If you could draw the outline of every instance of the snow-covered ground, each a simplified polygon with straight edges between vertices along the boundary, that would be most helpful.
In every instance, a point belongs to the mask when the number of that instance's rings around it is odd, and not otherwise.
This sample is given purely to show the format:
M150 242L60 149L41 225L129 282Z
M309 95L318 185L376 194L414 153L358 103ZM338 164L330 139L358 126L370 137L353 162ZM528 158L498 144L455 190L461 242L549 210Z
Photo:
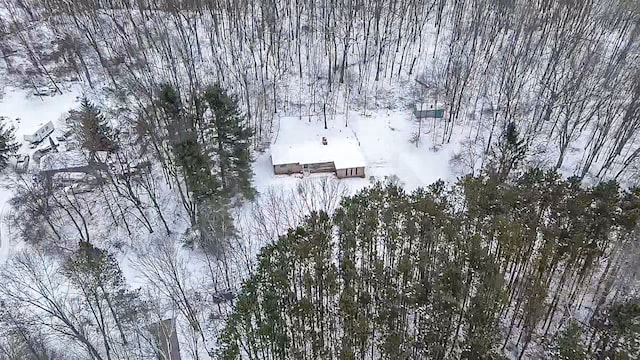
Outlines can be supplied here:
M5 117L7 126L14 126L16 140L22 145L17 154L26 154L31 156L38 148L31 149L28 142L24 140L24 134L33 134L39 127L52 120L57 130L62 124L62 117L66 112L78 106L78 89L71 89L66 93L53 96L35 96L28 91L7 88L4 92L4 96L0 98L0 116ZM14 163L10 162L9 166L0 175L0 262L4 261L16 247L21 245L11 235L11 230L6 218L10 211L9 201L13 195L12 188L17 179L14 169ZM48 145L46 138L40 145L40 147ZM32 170L35 163L31 160L29 165Z
M274 240L289 227L296 226L304 215L320 206L336 207L341 196L354 193L373 182L396 178L408 191L441 180L456 180L449 162L459 142L435 146L442 134L433 133L442 127L433 125L442 119L425 119L420 128L409 109L382 110L367 110L366 115L362 110L354 109L345 114L327 115L326 128L324 116L280 116L272 144L320 143L324 136L329 143L346 142L358 145L365 161L365 177L336 180L331 186L335 186L331 201L321 200L331 204L321 204L310 198L319 190L307 189L308 193L298 190L297 185L310 186L303 175L274 175L271 159L271 147L256 155L253 166L255 187L260 194L255 203L245 203L238 210L237 226L243 242L236 251L241 254L230 267L233 279L214 284L210 281L223 276L211 275L211 264L200 254L183 247L182 237L186 232L187 221L176 214L181 213L179 200L170 196L170 189L162 189L164 205L173 234L167 235L162 231L147 233L143 227L134 227L128 235L122 226L109 226L109 216L99 212L90 226L93 238L114 252L128 283L134 288L145 287L156 276L164 276L162 271L148 273L156 265L143 259L174 259L187 289L198 293L211 294L225 288L227 284L236 285L244 278L251 267L259 250L266 242ZM70 110L78 107L78 91L52 97L35 97L25 91L10 91L0 101L0 116L5 116L16 128L16 138L23 144L18 153L31 155L35 152L23 139L24 134L30 134L45 122L52 121L57 129L63 126L64 115ZM9 201L13 194L12 186L19 177L11 164L0 177L0 260L4 261L18 248L26 245L17 242L5 217L10 211ZM276 221L261 228L255 218L263 213L265 221ZM308 175L315 179L336 178L333 173ZM115 246L115 240L136 239L125 246ZM412 142L418 128L422 129L419 143ZM182 336L188 334L189 326L180 323ZM215 328L225 325L223 321L214 323ZM28 173L23 180L31 181ZM32 160L31 169L37 171ZM181 339L182 343L188 344L189 340ZM40 146L47 146L47 139Z
M10 254L14 246L14 242L10 236L10 230L8 224L6 224L5 219L6 216L10 210L10 206L8 202L11 198L12 192L5 182L4 176L2 176L2 184L0 184L0 262L4 261Z
M387 177L396 176L408 191L440 180L455 180L449 162L457 145L453 143L435 148L431 140L430 131L433 128L425 125L432 121L442 121L438 119L428 119L423 122L421 140L417 146L410 141L418 126L409 110L379 110L363 115L361 111L349 111L347 120L343 114L327 118L327 129L324 129L324 120L323 116L303 117L280 117L279 130L275 140L276 144L289 144L313 142L320 142L323 136L331 143L332 139L351 140L358 143L365 159L365 178L342 179L354 192L376 180L384 181ZM274 175L269 150L256 157L254 168L256 188L260 191L272 186L296 184L302 176ZM313 177L334 176L330 174L312 174Z
M9 119L9 124L15 126L16 130L16 139L23 144L20 153L29 153L28 144L24 139L24 135L28 135L32 134L42 125L52 120L57 129L62 125L62 116L68 111L78 106L78 90L72 90L65 93L54 96L46 96L40 97L32 95L31 92L25 91L7 90L4 97L0 98L0 115Z
M438 180L454 181L459 172L451 166L451 158L462 150L461 143L471 136L468 128L461 126L456 129L449 143L442 145L442 119L426 119L419 125L408 108L391 110L383 109L363 111L355 108L346 114L327 115L326 122L322 113L311 116L282 116L277 119L277 130L271 144L291 144L320 143L324 136L329 143L346 142L358 145L365 161L365 177L336 180L349 190L343 194L353 193L377 181L395 178L408 190L428 185ZM178 201L167 195L163 206L171 216L171 237L160 230L150 235L140 226L127 235L122 228L105 226L108 216L101 214L104 218L92 228L96 239L135 239L139 249L133 246L113 247L122 250L116 254L128 283L135 288L147 286L153 276L146 273L144 258L155 252L167 251L168 256L176 254L177 268L184 272L185 285L189 290L209 294L224 288L226 284L211 284L210 264L201 255L182 246L181 237L186 232L187 222L175 215L181 212ZM284 208L289 207L289 203L268 205L271 200L295 201L286 197L305 197L294 189L308 178L336 178L334 174L290 175L274 175L271 157L271 147L267 147L264 152L256 154L253 166L255 187L260 194L255 203L245 203L237 211L241 213L238 227L243 236L248 229L248 237L241 237L244 242L236 252L242 252L246 263L231 264L231 269L244 277L255 260L255 256L265 242L276 239L278 234L255 234L273 229L281 233L283 229L292 226L310 209L303 206L289 211L297 213L286 220L287 214L275 214L278 224L267 224L264 229L256 229L254 218L244 224L241 217L250 218L258 212L277 212ZM9 119L9 123L16 127L16 138L23 144L18 153L32 155L34 151L23 139L24 134L30 134L42 124L52 120L57 129L63 126L64 113L78 106L78 91L52 97L35 97L25 91L10 91L0 101L0 115ZM10 226L5 218L10 211L9 201L13 194L12 187L18 177L11 164L0 176L0 261L5 261L18 247L25 246L12 236ZM274 189L289 191L281 197L273 196ZM419 141L415 141L417 129L421 130ZM170 190L164 189L158 193L167 194ZM228 282L238 283L236 278ZM222 320L214 326L222 326Z

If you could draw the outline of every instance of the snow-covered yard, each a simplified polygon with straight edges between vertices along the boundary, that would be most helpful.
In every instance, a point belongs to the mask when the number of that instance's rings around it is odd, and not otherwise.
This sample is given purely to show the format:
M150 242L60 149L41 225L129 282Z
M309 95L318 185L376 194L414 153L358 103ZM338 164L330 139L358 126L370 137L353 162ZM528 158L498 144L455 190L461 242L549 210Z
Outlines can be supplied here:
M326 115L301 116L281 115L277 120L277 130L271 145L317 143L324 137L330 143L343 141L358 145L365 162L365 178L336 179L335 173L323 173L308 175L274 175L271 156L272 146L255 154L253 165L255 187L259 194L254 203L246 202L236 209L236 219L241 241L226 265L224 277L231 277L214 284L224 276L213 271L210 258L182 246L188 223L181 215L180 203L170 189L164 187L158 192L164 196L162 206L170 216L171 236L161 231L147 233L142 227L134 228L127 234L122 226L108 227L109 215L102 213L96 214L92 230L93 238L115 253L128 284L135 288L148 286L154 277L160 280L165 275L165 268L154 268L157 264L147 260L155 257L165 260L179 271L180 279L194 298L205 297L201 305L206 307L211 297L226 291L236 291L242 280L246 278L261 247L298 223L318 202L304 202L314 195L312 189L300 190L300 186L312 186L305 179L329 179L347 190L335 188L332 194L339 197L352 194L376 181L396 180L408 191L434 183L438 180L454 181L459 172L451 163L451 159L462 151L462 145L470 135L471 129L459 126L454 132L449 143L442 144L442 119L425 119L420 125L414 118L410 109L383 109L363 111L355 108L346 114ZM77 91L58 96L38 98L21 91L7 93L0 103L0 116L5 116L16 129L16 138L23 144L18 153L31 155L35 152L23 139L24 134L30 134L43 123L52 121L59 130L65 113L78 105ZM9 201L14 194L12 187L19 181L31 181L31 174L18 175L10 165L0 178L0 260L6 261L13 251L25 245L17 242L5 217L10 211ZM216 335L224 325L224 314L231 309L222 305L218 308L219 316L208 331ZM178 321L181 343L190 343L184 336L191 330L186 322ZM158 311L161 317L175 317L175 310L168 307ZM136 239L123 247L114 244L124 238ZM340 198L332 200L329 206L336 207ZM35 171L35 160L29 166ZM275 221L266 225L260 221ZM235 289L229 290L230 282Z
M275 143L279 144L283 143L290 144L318 141L325 136L330 143L334 139L344 139L357 142L366 160L365 178L342 179L354 192L374 181L383 181L389 177L396 177L409 190L428 185L438 180L455 180L449 162L456 147L455 143L444 145L436 149L431 141L428 126L422 126L422 139L417 146L410 141L418 126L412 115L410 110L398 110L394 111L382 110L371 112L365 116L359 111L349 111L347 120L343 113L327 119L327 129L324 128L324 118L320 116L298 118L287 116L280 118L279 130ZM302 177L297 175L274 175L270 149L257 156L254 167L256 188L260 191L272 186L296 184ZM312 174L311 177L335 177L331 174ZM426 121L442 121L438 119L430 119Z
M20 153L28 154L34 150L28 148L28 142L24 141L24 135L28 135L32 134L42 125L50 121L54 122L54 126L58 129L63 125L63 120L61 117L70 110L78 106L78 96L79 92L76 88L70 91L53 96L34 96L30 92L19 90L7 90L4 97L0 99L0 115L9 119L9 124L15 126L16 130L16 138L22 145Z
M15 138L21 145L17 154L33 155L37 148L30 148L28 142L24 140L24 135L33 134L39 127L52 120L56 129L52 135L56 134L59 127L63 125L62 116L71 109L77 107L78 101L78 92L76 88L63 94L54 96L34 96L28 91L12 89L5 89L4 95L0 100L0 116L5 117L7 125L15 127ZM13 188L18 180L18 176L14 171L14 161L9 166L0 176L0 261L5 261L12 251L20 245L11 234L11 230L6 218L11 209L8 202L13 195ZM29 168L34 169L35 163L30 160ZM30 175L26 174L23 181L30 181ZM48 145L46 138L39 147Z

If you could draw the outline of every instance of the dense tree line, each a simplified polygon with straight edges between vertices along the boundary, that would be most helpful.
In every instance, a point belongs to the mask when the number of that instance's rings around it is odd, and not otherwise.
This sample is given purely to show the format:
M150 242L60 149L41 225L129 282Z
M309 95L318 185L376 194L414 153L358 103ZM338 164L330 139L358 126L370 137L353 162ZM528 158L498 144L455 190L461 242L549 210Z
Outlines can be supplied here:
M140 108L153 99L158 85L168 82L185 94L200 91L209 83L218 82L237 95L257 147L267 143L278 129L276 113L283 111L301 116L322 112L331 115L346 108L399 107L423 100L446 110L446 121L433 123L432 142L449 142L454 132L465 128L469 146L486 157L497 138L511 122L516 124L527 140L530 160L574 174L582 178L633 180L640 153L634 145L638 134L639 78L638 55L640 12L636 1L622 0L563 2L542 1L398 0L385 2L364 0L280 1L113 1L23 1L5 0L0 43L8 73L30 85L77 77L90 87L107 86L115 99ZM50 44L36 40L44 36Z
M563 180L553 171L530 170L510 186L487 178L464 177L453 187L440 182L408 194L395 185L371 187L345 200L333 216L318 212L261 251L254 274L246 281L222 337L222 358L298 359L335 358L349 359L490 358L542 356L540 345L548 344L548 355L569 358L567 352L590 354L588 358L633 358L637 356L638 326L637 270L629 274L630 264L637 263L638 239L637 229L640 204L638 191L621 191L614 182L584 189L575 179Z

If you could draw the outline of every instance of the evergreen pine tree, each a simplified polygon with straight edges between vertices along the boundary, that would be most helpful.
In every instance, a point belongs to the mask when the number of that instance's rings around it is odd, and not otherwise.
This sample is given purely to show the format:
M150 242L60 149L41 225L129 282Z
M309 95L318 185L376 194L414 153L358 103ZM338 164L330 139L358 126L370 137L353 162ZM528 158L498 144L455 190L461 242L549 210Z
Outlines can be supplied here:
M512 171L524 160L526 154L527 148L525 141L520 135L514 122L509 122L506 126L497 144L492 149L488 167L488 171L489 175L499 182L504 182Z
M470 260L472 268L476 270L476 274L479 283L473 296L470 301L470 305L466 315L466 321L469 327L465 330L462 359L488 359L497 357L496 350L500 341L498 327L498 310L502 302L504 279L494 259L480 246L478 237L473 237L469 240L471 244Z
M216 190L216 185L211 166L211 161L205 152L198 135L195 118L184 108L180 93L173 86L166 84L160 88L156 102L156 109L160 114L161 122L166 132L165 139L170 147L169 151L172 156L169 162L178 168L183 176L189 193L198 201L212 197Z
M188 194L193 200L194 207L190 213L192 224L198 230L196 239L191 238L187 241L187 245L193 245L193 241L197 240L198 245L206 252L217 256L222 253L227 239L233 236L235 230L229 213L228 196L221 191L221 182L215 173L212 159L206 148L212 139L201 135L207 132L206 124L200 122L197 114L184 106L179 92L170 85L163 85L159 91L156 103L157 110L161 113L161 120L164 126L172 160L169 162L175 165L182 175Z
M5 169L8 163L9 156L17 151L20 146L15 140L15 128L8 126L4 123L4 119L0 119L0 170Z
M553 344L547 354L549 358L561 360L585 360L589 358L587 354L585 346L582 341L582 329L578 323L574 321L570 321L568 325L559 333Z
M597 340L593 352L598 359L636 359L640 357L640 299L634 298L610 306L607 310L599 313L594 322Z
M196 200L201 202L212 198L216 192L216 180L213 176L211 168L211 162L207 155L203 153L201 145L194 139L187 138L176 144L173 149L176 163L180 166L185 177L188 188L193 194Z
M152 111L157 113L158 128L154 131L166 133L162 140L166 140L173 149L186 141L197 142L198 140L195 118L191 116L183 104L180 92L169 84L164 84L160 86Z
M71 129L79 146L89 152L93 160L97 151L114 151L117 146L114 129L110 125L108 121L97 106L96 106L86 98L82 98L79 110L70 112L67 122Z
M240 113L237 99L229 94L217 84L205 88L201 98L201 103L205 104L212 117L208 125L213 132L212 136L213 140L211 150L216 161L218 177L221 183L223 193L231 197L236 194L241 194L248 199L252 199L256 193L251 183L252 177L250 149L252 132L246 125L246 120Z

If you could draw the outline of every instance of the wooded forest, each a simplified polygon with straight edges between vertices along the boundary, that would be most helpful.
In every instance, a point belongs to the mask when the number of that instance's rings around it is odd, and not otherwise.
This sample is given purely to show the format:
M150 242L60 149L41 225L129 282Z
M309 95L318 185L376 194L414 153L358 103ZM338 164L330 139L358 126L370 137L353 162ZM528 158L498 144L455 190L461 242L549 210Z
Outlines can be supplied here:
M261 251L255 273L246 281L223 335L221 359L499 359L503 358L606 359L632 359L640 356L640 304L637 297L639 254L637 226L640 207L639 191L623 192L611 181L584 190L576 178L562 180L555 172L531 170L509 186L486 178L466 177L451 187L441 182L408 194L396 185L374 186L344 200L332 216L324 212L314 212L301 225ZM525 353L535 338L541 347L535 355Z
M62 95L75 85L83 89L78 106L63 115L69 149L87 156L64 161L82 163L82 179L60 171L8 176L19 141L13 128L0 119L0 173L3 187L11 190L0 232L21 244L0 267L0 360L99 360L168 358L158 352L159 324L173 318L176 327L162 330L178 338L182 359L634 359L640 357L640 189L640 3L636 0L343 0L208 0L0 0L0 101L6 87L35 90L45 86ZM445 109L442 121L415 123L419 131L406 142L429 141L429 151L456 144L450 164L460 179L427 184L414 191L404 189L398 176L372 177L355 193L349 184L330 178L288 179L287 185L257 187L254 165L279 135L284 116L305 120L335 118L354 112L408 112L418 102Z
M137 110L145 107L160 84L169 83L187 95L216 82L239 96L241 109L247 115L256 148L263 148L278 131L277 113L307 114L340 112L346 103L359 108L404 108L421 99L447 108L447 120L437 124L432 141L447 144L459 130L468 142L463 156L482 159L503 129L511 122L517 123L529 145L528 160L538 166L554 168L589 180L612 179L637 182L639 113L640 85L639 49L640 5L635 0L574 1L426 0L216 1L59 1L3 0L5 11L0 14L0 51L8 74L28 87L43 82L57 84L78 78L92 88L105 87L121 124L133 123Z

